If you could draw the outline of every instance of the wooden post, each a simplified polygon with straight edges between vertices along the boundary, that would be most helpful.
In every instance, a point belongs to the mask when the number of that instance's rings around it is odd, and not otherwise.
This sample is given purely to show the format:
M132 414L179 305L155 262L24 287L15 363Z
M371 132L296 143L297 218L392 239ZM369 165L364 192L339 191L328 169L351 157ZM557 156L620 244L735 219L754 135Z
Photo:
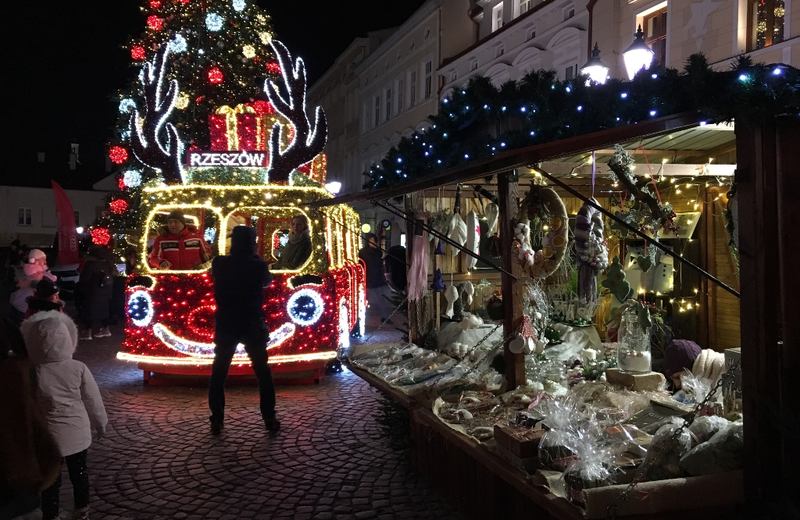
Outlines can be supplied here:
M704 191L704 200L703 211L700 218L701 228L701 265L706 271L715 276L720 276L716 264L716 235L714 211L714 198L720 191L716 188ZM701 277L700 293L697 298L701 305L700 310L700 334L699 343L702 349L712 348L716 350L716 285L709 282L707 278Z
M753 513L770 497L778 498L785 483L779 472L782 455L778 448L781 435L773 414L779 407L780 384L775 369L778 365L780 278L779 273L777 227L776 141L774 121L768 121L760 126L751 127L736 125L736 136L738 165L736 175L737 182L741 300L740 311L743 409L744 417L744 483L746 504Z
M782 435L780 451L773 451L773 460L780 464L779 479L783 488L773 490L781 496L789 498L795 503L800 493L800 479L796 475L796 466L800 458L800 443L797 426L800 415L800 393L797 389L797 377L800 366L800 278L797 268L797 260L800 256L800 245L798 237L800 222L800 157L797 151L797 145L800 140L800 118L792 116L777 117L777 176L778 252L780 260L780 277L779 284L781 289L780 308L782 328L782 342L777 345L776 365L771 375L777 380L778 399L772 404L777 416L773 419ZM793 428L794 438L789 437Z
M501 273L501 287L503 298L504 315L503 332L506 341L504 345L505 374L509 391L526 382L525 374L524 355L511 353L507 345L512 338L511 334L522 325L523 293L524 287L521 274L522 270L512 252L512 246L518 210L519 191L518 178L516 171L502 173L498 175L499 217L499 230L502 255L502 268L521 279L517 283L505 273Z
M409 342L414 343L418 341L421 337L419 330L417 330L417 307L421 302L412 301L409 297L407 301ZM409 220L406 223L406 270L408 275L410 265L413 253L414 240L416 229L415 221ZM413 198L416 194L412 193L406 196L404 201L405 207L405 213L408 215L415 215L414 211ZM408 286L406 289L408 294Z

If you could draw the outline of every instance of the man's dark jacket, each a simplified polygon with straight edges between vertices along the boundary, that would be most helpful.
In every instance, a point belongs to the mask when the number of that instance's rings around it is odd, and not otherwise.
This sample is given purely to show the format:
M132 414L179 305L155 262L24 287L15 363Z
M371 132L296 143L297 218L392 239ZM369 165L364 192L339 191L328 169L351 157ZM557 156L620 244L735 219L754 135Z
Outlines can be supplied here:
M213 259L211 273L214 279L214 289L217 308L215 325L218 330L230 330L259 320L264 326L263 297L263 289L272 283L273 278L268 265L255 254L255 232L253 228L245 226L237 226L233 228L230 252L229 256L219 256Z

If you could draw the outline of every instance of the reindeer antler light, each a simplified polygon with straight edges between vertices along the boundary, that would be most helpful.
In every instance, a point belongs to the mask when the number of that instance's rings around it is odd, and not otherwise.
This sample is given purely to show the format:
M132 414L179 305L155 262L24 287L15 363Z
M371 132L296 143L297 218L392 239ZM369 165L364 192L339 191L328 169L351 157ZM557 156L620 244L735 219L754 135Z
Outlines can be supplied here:
M292 57L284 45L273 39L271 45L277 57L289 100L284 99L273 82L267 79L265 90L269 100L278 112L291 122L294 127L294 139L284 151L280 149L282 126L277 123L272 129L269 152L270 158L267 175L270 182L281 181L288 181L292 171L314 159L324 148L327 137L327 123L322 107L316 107L314 128L311 132L309 121L305 111L306 95L306 77L304 62L299 57L292 65Z
M166 71L166 63L169 52L169 44L164 42L159 49L153 61L144 65L141 77L146 105L144 119L141 123L138 109L133 111L130 118L131 140L131 149L138 159L147 166L161 171L166 184L183 183L182 144L175 126L166 122L174 106L178 92L177 80L171 80L166 94L162 96ZM167 138L165 144L160 143L158 137L162 127L166 124Z

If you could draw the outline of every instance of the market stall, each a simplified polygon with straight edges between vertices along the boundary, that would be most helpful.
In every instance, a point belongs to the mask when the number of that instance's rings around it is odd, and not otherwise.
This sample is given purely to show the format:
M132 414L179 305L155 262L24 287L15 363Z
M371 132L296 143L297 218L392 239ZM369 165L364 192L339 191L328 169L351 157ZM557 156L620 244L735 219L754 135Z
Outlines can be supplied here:
M602 517L679 514L683 517L740 513L742 501L750 509L780 511L793 484L785 458L767 454L797 452L787 430L796 402L789 399L790 370L798 365L795 345L779 332L797 312L787 303L795 282L789 273L794 247L785 224L794 214L796 188L775 192L774 178L791 188L796 186L776 172L796 165L788 143L799 135L796 117L775 117L785 99L756 118L744 111L740 126L712 125L698 113L686 113L499 152L395 186L381 187L367 195L376 203L405 194L405 205L397 211L409 220L410 252L409 312L412 343L384 345L351 355L354 370L372 383L409 398L417 440L414 458L420 470L475 519L490 515L474 495L485 498L507 517ZM498 198L499 284L483 302L463 302L462 316L449 315L448 273L435 258L442 248L426 239L430 234L469 257L470 216L451 204L449 218L441 219L426 201L448 187L462 193L478 185ZM657 363L667 345L696 350L692 363L666 373L684 386L670 391ZM463 106L446 109L455 122L419 143L426 158L437 142L467 126L455 116ZM451 321L463 331L502 324L502 338L485 328L484 338L453 338ZM416 158L405 148L383 162L413 164ZM737 161L746 153L746 169Z

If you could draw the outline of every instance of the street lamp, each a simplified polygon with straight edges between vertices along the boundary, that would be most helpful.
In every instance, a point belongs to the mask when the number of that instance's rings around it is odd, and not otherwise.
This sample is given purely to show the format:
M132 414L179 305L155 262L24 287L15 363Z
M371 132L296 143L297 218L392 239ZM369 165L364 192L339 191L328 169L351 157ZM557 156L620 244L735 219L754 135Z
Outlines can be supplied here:
M604 84L608 76L609 69L602 62L600 58L600 51L596 42L591 57L588 61L580 70L581 74L588 75L590 79L589 81L599 84Z
M622 53L627 71L630 80L633 80L636 74L640 70L649 68L653 60L654 53L647 45L643 39L644 34L640 24L636 33L634 41L627 50Z
M325 184L325 189L331 193L331 194L336 195L340 192L342 185L343 184L334 178L329 180Z

